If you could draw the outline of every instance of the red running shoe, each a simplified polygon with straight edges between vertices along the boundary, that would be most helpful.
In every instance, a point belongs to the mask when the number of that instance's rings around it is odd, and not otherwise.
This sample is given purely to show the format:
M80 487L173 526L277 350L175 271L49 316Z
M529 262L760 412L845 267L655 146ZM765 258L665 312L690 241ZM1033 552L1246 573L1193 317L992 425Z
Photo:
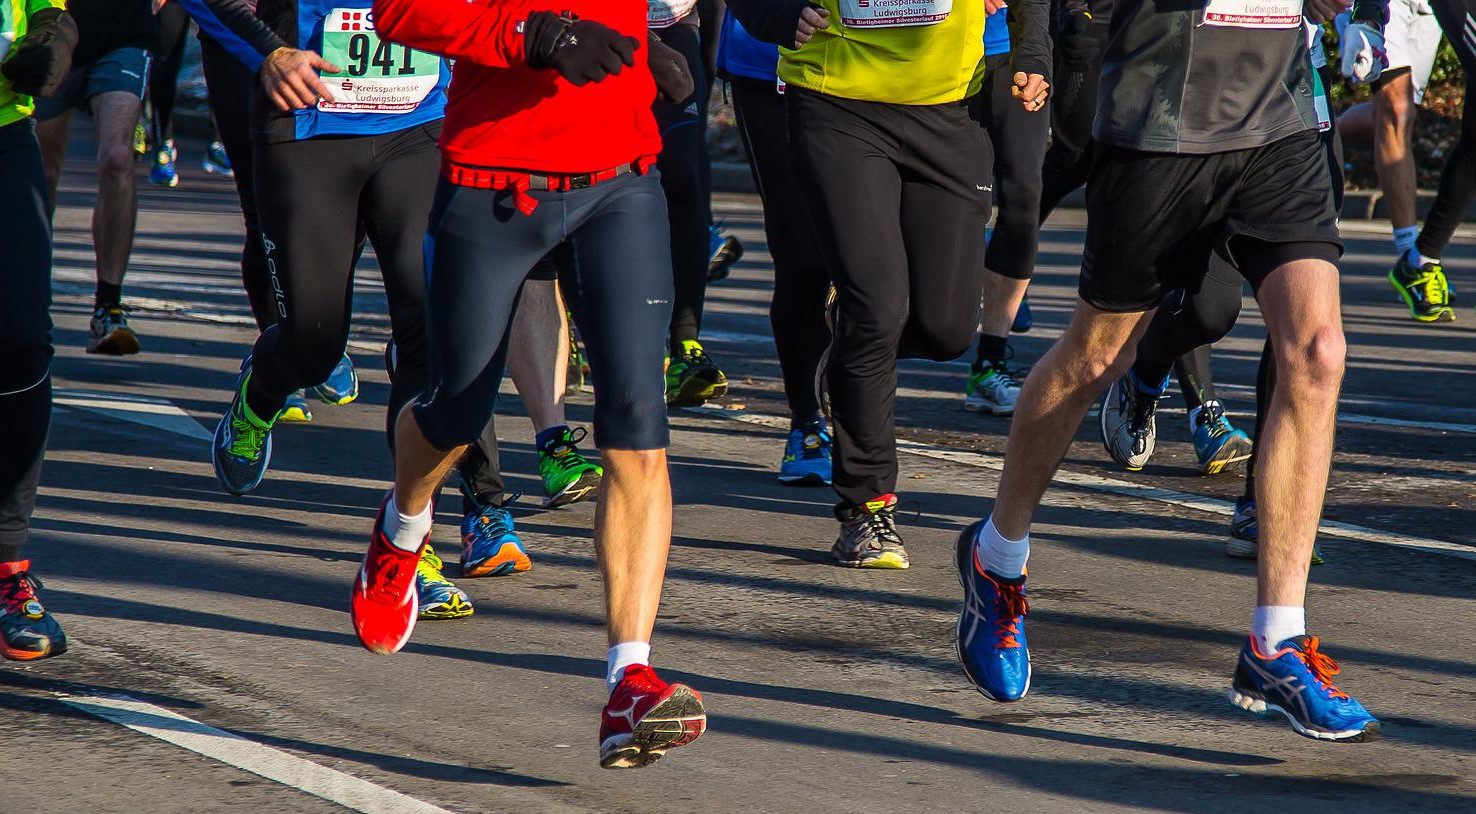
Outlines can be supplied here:
M701 695L683 684L666 684L648 665L629 666L603 711L600 729L600 765L605 768L628 768L645 766L662 757L668 749L689 744L703 734L706 728L706 716Z
M411 636L418 614L418 593L415 588L415 576L421 553L399 549L390 542L382 529L386 505L382 504L373 528L370 545L354 582L351 598L351 617L357 636L364 647L374 653L387 654L399 651ZM424 551L425 541L419 550Z

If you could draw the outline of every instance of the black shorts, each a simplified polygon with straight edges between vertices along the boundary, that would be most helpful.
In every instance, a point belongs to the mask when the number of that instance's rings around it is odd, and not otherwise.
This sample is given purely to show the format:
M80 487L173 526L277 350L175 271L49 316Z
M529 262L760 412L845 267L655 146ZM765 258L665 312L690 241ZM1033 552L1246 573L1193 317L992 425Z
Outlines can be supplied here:
M148 49L132 47L114 49L90 64L72 68L55 93L36 102L35 118L42 121L56 118L73 110L88 111L90 102L93 97L110 92L125 92L143 99L146 93L152 56Z
M1213 251L1227 259L1256 289L1276 266L1296 260L1318 259L1336 263L1343 253L1324 145L1315 131L1307 131L1252 149L1205 155L1152 153L1099 144L1087 188L1088 227L1079 287L1082 300L1103 311L1127 313L1155 308L1166 290L1198 290Z

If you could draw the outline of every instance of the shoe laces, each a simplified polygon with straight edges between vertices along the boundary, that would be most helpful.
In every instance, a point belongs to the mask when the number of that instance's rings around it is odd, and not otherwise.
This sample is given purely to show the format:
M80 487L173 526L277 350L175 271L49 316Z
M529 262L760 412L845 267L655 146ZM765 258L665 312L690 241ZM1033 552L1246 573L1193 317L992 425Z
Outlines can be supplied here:
M387 554L372 559L370 566L366 571L367 579L363 592L376 601L395 605L403 598L404 594L399 585L399 576L405 558ZM415 567L418 573L422 560L417 558ZM386 540L383 544L386 549L394 549Z
M998 594L997 607L998 613L996 635L1000 648L1018 648L1019 622L1029 611L1029 604L1023 590L1023 585L1019 583L994 580Z
M1210 400L1203 404L1197 420L1200 425L1205 427L1210 438L1218 438L1232 431L1233 428L1225 414L1224 406L1218 400Z
M1421 268L1410 283L1408 288L1418 291L1422 300L1431 306L1447 306L1449 302L1449 283L1441 267L1434 264L1427 264Z
M37 599L36 591L42 587L42 583L28 572L22 572L0 579L0 609L7 613L23 613L27 603Z
M133 309L129 306L120 303L118 304L111 304L97 307L94 312L94 318L103 318L111 322L115 323L123 321Z
M1142 392L1130 380L1123 383L1123 391L1129 403L1128 408L1129 415L1128 430L1136 438L1143 439L1148 433L1148 423L1155 413L1158 399Z
M506 509L498 507L485 507L478 514L474 522L474 526L479 536L484 536L488 538L494 538L513 532L513 526L510 513Z
M578 427L566 431L552 439L540 450L553 465L564 471L583 466L589 463L578 452L577 445L588 437L588 431L582 427Z
M1300 661L1307 667L1329 698L1346 700L1350 697L1332 683L1332 677L1340 674L1340 666L1331 657L1320 651L1320 641L1318 637L1308 637L1301 649L1295 651Z
M429 583L436 584L450 584L443 574L444 562L431 547L427 546L417 565L417 576Z
M245 413L245 405L241 404L242 409L232 412L231 419L232 436L228 451L232 456L255 463L260 459L270 428L262 428L248 418Z
M864 547L874 541L883 545L902 545L902 540L896 526L894 508L888 507L872 512L862 509L858 510L852 521L860 532L860 540Z

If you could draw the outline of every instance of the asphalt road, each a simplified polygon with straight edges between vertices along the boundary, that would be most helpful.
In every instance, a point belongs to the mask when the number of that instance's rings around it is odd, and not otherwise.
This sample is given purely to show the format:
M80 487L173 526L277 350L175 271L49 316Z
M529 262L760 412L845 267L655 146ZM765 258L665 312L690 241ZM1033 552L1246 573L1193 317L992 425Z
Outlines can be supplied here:
M244 500L221 494L210 471L208 439L253 332L236 276L239 218L227 183L192 170L199 157L187 148L179 190L142 189L143 213L127 291L145 352L119 361L83 355L92 277L86 163L73 162L56 224L57 407L32 552L48 604L74 638L71 653L40 664L0 666L5 743L0 812L332 812L435 812L950 812L1002 808L1036 811L1471 811L1476 804L1476 405L1470 296L1454 325L1421 328L1406 321L1382 278L1388 224L1352 224L1343 294L1352 349L1323 549L1330 563L1313 571L1309 621L1344 668L1339 680L1385 721L1385 739L1366 745L1321 745L1234 709L1222 698L1253 601L1253 567L1223 556L1228 504L1239 479L1195 475L1182 413L1160 422L1160 454L1137 476L1116 470L1088 432L1074 448L1036 526L1029 620L1036 679L1026 701L997 706L972 691L954 662L952 634L959 593L950 558L956 532L988 509L1008 421L962 413L963 365L906 364L897 412L904 437L902 525L914 565L908 572L862 573L829 564L831 493L776 484L782 404L765 314L771 282L753 198L721 198L717 209L750 251L731 281L711 288L707 347L735 383L721 409L673 413L674 545L655 654L658 667L704 692L712 715L708 736L644 772L600 771L595 741L604 648L587 504L545 513L526 501L516 514L536 564L528 575L462 582L479 608L472 620L422 624L404 653L380 658L358 648L347 617L347 593L390 468L381 433L387 386L377 355L388 330L371 256L358 283L353 351L365 384L358 404L317 408L314 423L280 428L271 476ZM1018 341L1020 360L1034 360L1065 323L1082 234L1080 213L1064 212L1046 230L1034 304L1038 327ZM1264 329L1250 300L1242 324L1217 352L1217 371L1238 421L1249 425L1254 367ZM535 491L531 429L509 396L505 466L515 487ZM1476 249L1464 237L1448 258L1456 287L1476 293ZM456 505L444 502L436 538L454 561ZM575 397L570 416L588 422L589 396Z

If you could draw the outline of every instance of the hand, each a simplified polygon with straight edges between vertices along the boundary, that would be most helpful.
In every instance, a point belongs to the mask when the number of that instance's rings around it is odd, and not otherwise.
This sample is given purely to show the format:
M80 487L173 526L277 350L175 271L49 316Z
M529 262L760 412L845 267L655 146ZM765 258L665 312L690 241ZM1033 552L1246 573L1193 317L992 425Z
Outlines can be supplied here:
M1304 15L1318 25L1334 19L1339 14L1352 7L1352 0L1304 0Z
M601 81L635 65L634 56L640 41L616 31L598 22L578 19L572 15L556 15L552 12L538 11L530 14L524 28L526 62L532 68L552 68L575 86Z
M1043 108L1048 98L1049 85L1041 74L1027 74L1023 72L1016 72L1013 77L1012 95L1021 102L1025 110L1029 112L1036 112Z
M648 62L657 85L658 97L662 102L675 103L682 102L690 97L695 89L695 84L685 57L679 52L663 43L653 32L649 35L648 50Z
M152 0L152 11L156 16L160 11L170 0Z
M798 49L810 40L816 31L830 28L828 18L830 13L827 9L813 6L809 6L802 11L797 23L794 48Z
M1058 34L1058 43L1064 66L1072 72L1081 73L1091 70L1097 63L1101 49L1101 43L1091 32L1092 18L1090 14L1084 11L1073 11L1061 24Z
M8 58L0 66L0 74L10 81L12 89L17 93L29 96L43 96L54 92L70 70L72 53L77 41L77 29L71 17L60 9L45 8L30 16L27 34L15 43Z
M1351 23L1344 29L1340 45L1342 57L1341 71L1343 75L1357 83L1370 83L1376 81L1388 64L1382 32L1376 24L1359 21Z
M320 99L332 102L334 97L321 80L318 72L341 73L342 69L326 60L317 53L310 50L300 50L284 46L272 52L264 61L260 70L261 82L268 96L279 109L285 112L313 107Z
M985 7L986 13L991 15L996 13L1000 10L1007 7L1008 3L1004 0L985 0Z

